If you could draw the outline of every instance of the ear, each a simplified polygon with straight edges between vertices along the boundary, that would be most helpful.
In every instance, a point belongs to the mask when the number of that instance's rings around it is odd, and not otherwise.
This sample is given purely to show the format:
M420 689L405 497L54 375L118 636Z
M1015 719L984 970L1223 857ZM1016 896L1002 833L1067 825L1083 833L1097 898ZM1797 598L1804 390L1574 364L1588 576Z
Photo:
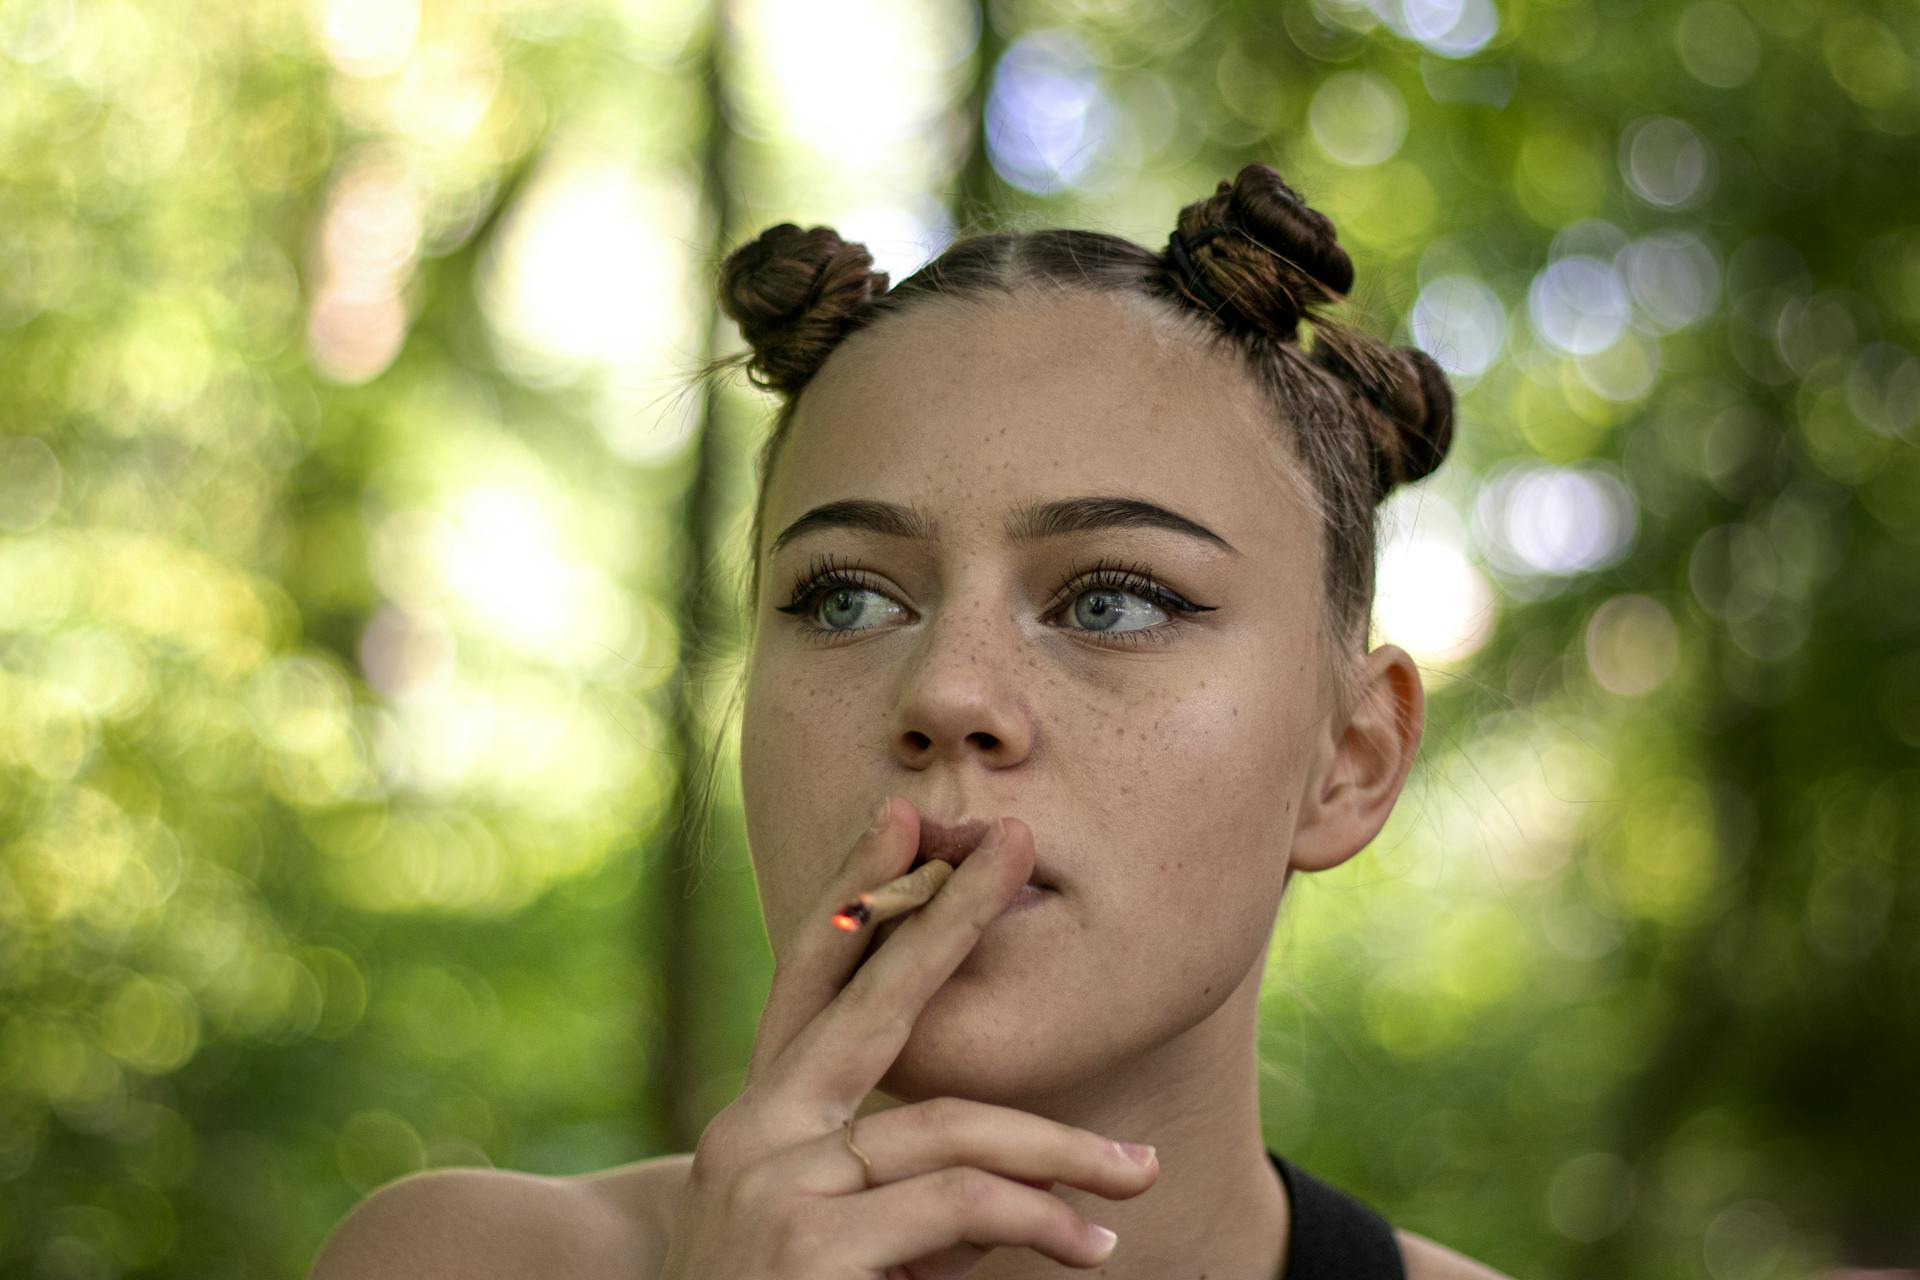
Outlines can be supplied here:
M1410 656L1396 645L1383 645L1366 655L1354 708L1344 724L1329 723L1318 762L1307 778L1290 860L1290 870L1319 871L1341 864L1365 847L1383 827L1409 774L1424 726L1424 693L1417 668Z

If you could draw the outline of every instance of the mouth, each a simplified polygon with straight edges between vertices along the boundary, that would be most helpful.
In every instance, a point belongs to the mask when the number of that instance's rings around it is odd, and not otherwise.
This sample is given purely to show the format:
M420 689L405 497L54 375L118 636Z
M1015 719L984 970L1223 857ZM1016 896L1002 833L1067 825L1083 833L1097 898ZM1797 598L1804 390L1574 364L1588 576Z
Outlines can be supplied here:
M979 847L988 834L989 824L985 819L969 819L945 824L922 816L918 846L909 871L916 869L932 859L947 861L957 868ZM884 941L910 917L897 916L878 924L859 962L863 966ZM1027 883L1035 895L1055 896L1059 893L1045 870L1036 863ZM1016 894L1012 909L1028 896L1024 890Z
M990 824L985 819L968 819L948 824L923 817L920 826L918 850L909 871L917 868L932 859L946 860L957 869L964 861L986 838ZM1036 863L1028 882L1038 888L1049 889L1053 887L1041 867Z

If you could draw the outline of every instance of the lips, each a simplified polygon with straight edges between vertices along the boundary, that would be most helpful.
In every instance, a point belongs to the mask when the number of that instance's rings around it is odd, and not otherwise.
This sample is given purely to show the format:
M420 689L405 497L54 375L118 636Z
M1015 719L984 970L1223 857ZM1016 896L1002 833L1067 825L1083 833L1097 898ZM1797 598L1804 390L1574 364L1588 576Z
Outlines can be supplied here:
M946 861L957 867L986 839L991 824L985 819L969 819L946 824L922 816L920 827L918 850L910 871L932 858ZM1037 862L1028 882L1040 888L1052 888Z
M957 868L986 838L990 824L985 819L967 819L945 824L922 816L916 855L909 870L919 867L932 857L947 861ZM900 915L882 922L876 927L857 965L864 965L892 933L909 920L911 915ZM1051 882L1046 872L1036 863L1029 880L1029 885L1050 897L1060 892Z

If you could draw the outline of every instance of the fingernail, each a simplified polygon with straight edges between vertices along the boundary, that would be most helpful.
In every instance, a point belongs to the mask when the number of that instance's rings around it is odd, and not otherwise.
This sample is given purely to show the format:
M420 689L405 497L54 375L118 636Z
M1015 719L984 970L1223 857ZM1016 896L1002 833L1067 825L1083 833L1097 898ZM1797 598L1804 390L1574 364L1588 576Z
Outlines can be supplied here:
M1003 843L1006 829L1004 818L996 818L990 825L987 833L979 847L980 852L986 852L996 849Z
M1121 1151L1126 1158L1138 1165L1145 1167L1150 1166L1156 1159L1155 1149L1152 1145L1128 1143L1117 1143Z
M1111 1254L1117 1242L1117 1234L1111 1230L1102 1226L1092 1225L1089 1231L1096 1246L1101 1252L1102 1259Z
M878 833L884 830L889 825L891 808L891 795L880 799L874 811L869 830L873 833Z

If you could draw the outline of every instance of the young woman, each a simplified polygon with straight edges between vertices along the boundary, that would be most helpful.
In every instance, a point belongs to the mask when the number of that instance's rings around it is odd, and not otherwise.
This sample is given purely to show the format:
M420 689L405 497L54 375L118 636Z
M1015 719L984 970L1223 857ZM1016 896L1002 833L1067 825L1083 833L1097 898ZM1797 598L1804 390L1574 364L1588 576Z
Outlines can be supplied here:
M969 237L893 289L860 244L782 223L732 254L721 273L722 303L748 340L750 377L784 398L765 453L755 518L741 772L750 850L776 965L743 1089L689 1152L568 1180L472 1169L419 1175L376 1192L329 1241L316 1277L494 1274L712 1280L1037 1280L1084 1267L1124 1280L1498 1277L1496 1272L1405 1230L1263 1146L1255 1042L1260 982L1289 876L1336 866L1368 845L1398 799L1421 735L1425 704L1416 665L1394 645L1366 650L1377 504L1392 487L1431 472L1450 446L1452 395L1439 368L1421 352L1384 346L1322 314L1353 282L1331 223L1257 163L1183 211L1165 252L1081 229ZM922 908L852 932L829 923L840 905L933 857L957 867ZM1139 1162L1117 1143L1155 1147Z

